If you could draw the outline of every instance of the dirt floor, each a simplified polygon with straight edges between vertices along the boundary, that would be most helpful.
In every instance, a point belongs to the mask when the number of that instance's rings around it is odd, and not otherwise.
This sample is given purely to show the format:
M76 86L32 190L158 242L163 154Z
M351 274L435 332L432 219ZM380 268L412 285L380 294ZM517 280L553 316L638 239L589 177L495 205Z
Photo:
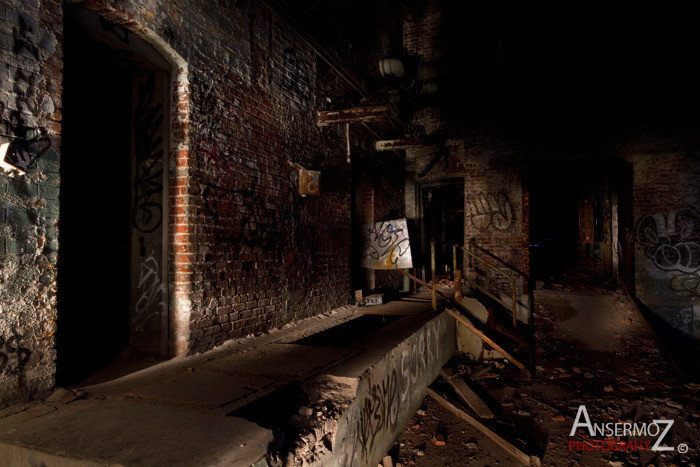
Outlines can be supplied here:
M591 280L578 287L562 282L551 282L535 293L536 335L538 346L536 376L530 381L523 380L513 366L496 362L473 363L472 374L490 365L490 370L472 381L469 376L463 378L484 400L495 414L495 419L482 422L528 455L536 455L544 466L580 465L587 466L679 466L700 465L700 384L681 382L655 345L653 338L626 292L610 283L598 284ZM427 398L391 452L394 462L406 466L519 465L517 461L479 431L441 407L433 399ZM569 436L581 404L585 406L592 423L630 423L639 428L655 420L674 420L661 445L674 450L656 451L650 450L658 436L590 436L585 428L579 428L573 436ZM439 380L432 387L455 403L460 401L450 387ZM625 450L610 450L613 445L605 441L624 441ZM468 414L475 416L471 409L464 409Z

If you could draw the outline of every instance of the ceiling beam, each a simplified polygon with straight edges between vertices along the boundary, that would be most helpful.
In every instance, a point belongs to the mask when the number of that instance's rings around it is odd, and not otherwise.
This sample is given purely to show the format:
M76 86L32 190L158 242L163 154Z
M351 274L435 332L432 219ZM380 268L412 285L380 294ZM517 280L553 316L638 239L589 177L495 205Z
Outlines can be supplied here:
M340 110L318 111L318 126L324 126L338 124L374 122L389 119L389 110L388 106L376 106L372 107L363 107Z
M385 151L405 149L424 146L425 144L425 139L421 138L401 138L403 139L383 140L379 140L374 143L374 147L376 151Z

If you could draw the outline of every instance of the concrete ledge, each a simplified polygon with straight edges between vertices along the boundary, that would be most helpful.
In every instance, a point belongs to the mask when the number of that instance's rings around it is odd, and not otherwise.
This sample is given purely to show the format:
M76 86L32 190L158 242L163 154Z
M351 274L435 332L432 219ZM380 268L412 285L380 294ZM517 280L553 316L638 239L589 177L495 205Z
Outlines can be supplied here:
M401 433L409 419L419 407L427 393L427 388L453 354L455 347L455 320L446 313L422 315L407 317L383 329L358 344L368 350L335 367L306 384L312 415L305 420L299 415L294 421L299 429L297 447L286 460L314 465L376 466Z
M428 387L455 349L455 323L447 313L428 311L402 317L366 316L351 308L342 312L317 318L294 331L290 329L194 357L171 361L104 383L84 388L84 393L65 391L65 397L52 397L43 402L19 405L0 412L0 465L84 466L89 465L198 465L255 466L290 464L376 466L396 439L425 396ZM309 327L318 333L310 337Z

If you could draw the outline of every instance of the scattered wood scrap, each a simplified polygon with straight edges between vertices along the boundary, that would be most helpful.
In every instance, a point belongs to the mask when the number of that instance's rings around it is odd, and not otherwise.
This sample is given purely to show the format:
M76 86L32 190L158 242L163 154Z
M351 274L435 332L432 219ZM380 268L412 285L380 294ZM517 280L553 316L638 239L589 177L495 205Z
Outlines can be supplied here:
M470 375L470 380L475 381L479 379L490 371L492 367L493 366L489 365L485 367L484 367Z
M527 466L533 466L537 467L541 466L541 460L536 456L529 456L517 448L474 418L469 415L448 401L433 390L428 387L428 394L442 406L460 418L466 421L483 433L497 444L509 454L515 458L520 464Z
M456 310L449 308L447 310L451 315L495 350L505 357L510 362L522 370L528 380L531 378L531 374L523 364L518 361L486 335L472 324L469 320Z
M453 369L446 369L442 368L442 375L459 396L469 405L480 418L490 419L494 418L494 414L478 395L460 378L453 378L451 375Z

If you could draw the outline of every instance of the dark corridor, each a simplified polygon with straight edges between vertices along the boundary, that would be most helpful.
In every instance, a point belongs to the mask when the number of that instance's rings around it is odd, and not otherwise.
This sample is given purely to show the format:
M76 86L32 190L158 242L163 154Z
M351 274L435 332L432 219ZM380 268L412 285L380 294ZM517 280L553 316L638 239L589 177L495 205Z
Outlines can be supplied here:
M624 195L625 172L620 161L598 160L598 161L555 163L532 167L528 174L530 190L530 242L533 277L546 283L566 281L571 274L582 273L595 281L602 280L619 279L623 272L619 269L624 251L623 240L619 234L631 207L626 205L629 201Z

